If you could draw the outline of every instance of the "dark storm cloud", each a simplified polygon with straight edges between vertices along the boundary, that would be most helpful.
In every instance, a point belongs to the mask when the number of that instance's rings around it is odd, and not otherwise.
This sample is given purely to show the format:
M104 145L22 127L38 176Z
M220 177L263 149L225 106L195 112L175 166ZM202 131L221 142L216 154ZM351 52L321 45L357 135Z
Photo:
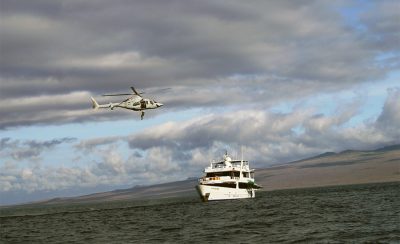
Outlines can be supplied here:
M255 97L267 105L285 97L289 99L333 89L342 89L356 83L383 77L394 65L382 65L383 60L377 61L378 55L389 53L394 58L398 49L398 39L397 16L391 1L379 1L374 9L366 9L359 20L369 30L365 32L347 27L337 10L347 5L325 1L255 1L249 4L238 1L128 1L124 0L87 2L83 1L41 1L37 2L2 0L0 28L1 33L0 92L1 99L41 99L48 95L65 96L79 92L95 95L108 92L120 92L132 85L142 89L157 87L172 87L182 92L159 95L173 109L232 105L249 97ZM33 106L15 107L20 113L13 113L14 104L2 109L1 118L13 117L0 121L0 128L22 125L77 122L121 117L121 113L94 117L86 111L87 102L82 99L73 106L65 99L43 107ZM226 94L215 88L227 88ZM239 81L231 78L243 74ZM193 90L197 90L197 96L191 96ZM264 97L259 92L265 90Z
M367 12L361 15L361 20L364 22L367 29L366 31L370 33L370 38L374 39L373 42L377 45L383 50L394 51L398 51L400 40L400 25L398 24L400 20L399 12L400 10L400 3L395 0L390 0L388 1L384 1L375 5L374 6L374 12Z

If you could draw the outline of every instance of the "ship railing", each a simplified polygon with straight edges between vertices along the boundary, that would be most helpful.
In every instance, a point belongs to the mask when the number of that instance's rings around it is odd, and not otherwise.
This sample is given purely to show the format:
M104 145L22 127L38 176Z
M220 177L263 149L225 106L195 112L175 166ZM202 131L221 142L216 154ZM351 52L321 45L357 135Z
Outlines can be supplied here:
M222 164L214 164L212 168L215 168L213 169L218 168L223 168L226 166Z
M224 176L215 176L213 177L203 177L199 179L199 182L216 181L221 180L230 180L228 179L239 180L240 178L240 177Z

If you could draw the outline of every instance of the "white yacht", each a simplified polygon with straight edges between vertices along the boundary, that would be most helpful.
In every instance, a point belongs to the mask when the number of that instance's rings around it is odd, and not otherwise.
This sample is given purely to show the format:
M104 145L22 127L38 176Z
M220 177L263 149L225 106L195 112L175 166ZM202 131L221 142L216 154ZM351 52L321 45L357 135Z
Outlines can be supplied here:
M250 169L249 162L243 160L233 160L226 153L224 156L222 161L212 161L209 166L204 169L205 174L206 175L199 179L199 183L196 188L200 196L203 201L249 198L255 198L255 191L262 187L254 183L254 169Z

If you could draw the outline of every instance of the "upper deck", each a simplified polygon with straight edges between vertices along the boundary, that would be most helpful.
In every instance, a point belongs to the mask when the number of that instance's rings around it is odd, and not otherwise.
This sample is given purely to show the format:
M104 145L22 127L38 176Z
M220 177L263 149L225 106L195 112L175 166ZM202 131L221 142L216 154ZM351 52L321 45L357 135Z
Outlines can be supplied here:
M235 171L239 171L252 172L255 170L251 170L249 166L249 162L244 160L232 160L229 156L225 155L224 156L224 160L222 161L215 162L211 162L209 166L205 168L204 172L207 173L214 172Z

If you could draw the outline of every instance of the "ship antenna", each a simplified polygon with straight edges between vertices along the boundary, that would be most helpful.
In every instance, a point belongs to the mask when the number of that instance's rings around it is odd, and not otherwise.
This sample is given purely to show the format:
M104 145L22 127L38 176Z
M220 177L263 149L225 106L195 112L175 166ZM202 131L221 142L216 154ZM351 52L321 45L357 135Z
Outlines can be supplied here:
M241 146L241 160L243 163L243 146Z

